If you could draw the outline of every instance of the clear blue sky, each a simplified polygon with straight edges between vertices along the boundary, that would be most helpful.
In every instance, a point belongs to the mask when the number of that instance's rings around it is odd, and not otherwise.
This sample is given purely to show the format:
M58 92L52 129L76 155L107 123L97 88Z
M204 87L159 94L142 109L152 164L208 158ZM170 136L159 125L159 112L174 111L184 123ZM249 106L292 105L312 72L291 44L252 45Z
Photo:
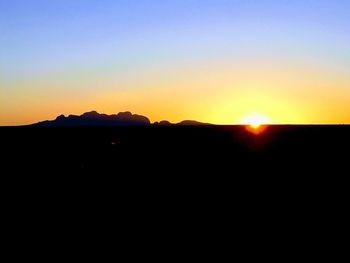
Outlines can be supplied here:
M286 59L290 58L338 67L340 71L349 71L350 61L350 1L346 0L0 0L0 81L11 81L58 72L83 69L87 68L93 71L112 69L118 71L151 65L158 65L170 61L196 61L244 56L253 58L272 57L279 59Z
M325 56L335 56L341 60L343 55L349 57L350 19L350 2L346 0L99 0L0 0L0 38L1 70L10 76L15 76L43 70L74 66L81 62L110 60L119 57L134 59L136 54L139 59L160 59L165 56L169 59L185 56L225 56L234 55L238 52L255 53L273 52L306 53Z

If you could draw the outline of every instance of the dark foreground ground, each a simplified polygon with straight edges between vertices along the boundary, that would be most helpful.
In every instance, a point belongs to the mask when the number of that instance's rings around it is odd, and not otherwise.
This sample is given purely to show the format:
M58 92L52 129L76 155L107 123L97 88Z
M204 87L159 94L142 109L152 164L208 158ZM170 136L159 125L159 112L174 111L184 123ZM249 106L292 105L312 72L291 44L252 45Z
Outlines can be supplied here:
M247 131L245 126L186 126L110 127L63 128L55 127L0 127L1 163L1 173L3 179L17 180L21 183L39 187L43 184L52 187L61 186L76 189L93 189L92 191L110 192L103 190L109 187L122 191L126 189L138 189L142 192L151 189L164 192L181 191L227 194L245 191L270 193L267 189L284 193L290 191L295 193L307 189L308 192L317 191L341 194L337 189L350 187L347 181L350 174L350 126L339 125L335 126L270 126L263 132L257 135Z
M176 127L153 127L94 128L49 128L27 127L0 128L2 216L4 229L10 230L8 242L21 240L25 244L33 243L33 236L45 240L62 240L64 244L76 250L76 244L92 245L93 252L99 244L105 249L113 246L129 252L128 257L135 255L135 247L145 258L152 250L145 248L152 245L156 256L162 251L175 256L188 248L189 252L206 257L217 247L221 252L211 254L216 261L224 251L230 252L234 247L243 253L245 258L253 256L260 258L278 258L278 253L284 253L284 258L299 258L297 253L323 256L333 243L339 250L344 245L336 235L343 234L348 223L350 126L271 126L257 136L238 126ZM36 243L41 249L50 250L50 242ZM318 247L327 246L325 250L313 250L312 245ZM121 241L120 245L113 245L111 239ZM339 253L330 253L332 260Z
M205 171L214 176L244 176L257 173L261 176L265 176L270 173L277 172L282 175L289 172L312 173L317 171L345 173L349 161L350 139L350 126L341 125L337 126L269 126L265 131L258 135L251 133L241 126L158 127L153 126L147 127L45 128L35 127L0 127L0 141L2 152L2 163L10 168L9 172L18 170L25 171L34 170L39 173L49 174L59 172L66 174L73 172L77 174L94 172L100 174L106 173L116 176L124 176L128 174L146 175L146 173L168 175L177 172L179 177L189 173L193 176Z
M350 155L350 126L340 125L336 126L269 126L260 134L251 133L243 126L180 126L165 127L159 126L137 127L87 127L83 128L37 127L0 127L0 141L2 152L1 162L4 173L9 178L13 178L13 174L27 178L38 178L50 181L55 185L68 185L76 183L98 184L116 186L124 185L158 187L162 189L178 186L182 187L203 186L197 188L202 189L208 187L213 191L227 187L256 186L259 190L265 187L280 189L312 185L329 186L333 183L343 186L348 186L342 182L349 177Z

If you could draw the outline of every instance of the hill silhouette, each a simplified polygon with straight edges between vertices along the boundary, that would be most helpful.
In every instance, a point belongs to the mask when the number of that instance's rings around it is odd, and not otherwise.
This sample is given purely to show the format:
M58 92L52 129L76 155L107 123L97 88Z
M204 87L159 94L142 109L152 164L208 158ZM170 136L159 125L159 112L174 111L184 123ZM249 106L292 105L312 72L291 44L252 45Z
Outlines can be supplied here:
M152 125L150 120L146 117L142 115L134 114L128 111L110 115L105 114L101 114L95 111L90 111L92 112L87 112L79 116L77 115L71 115L67 116L63 115L58 116L55 120L50 120L44 121L34 124L36 126L51 126L55 127L62 126L66 127L69 126L82 126L86 127L91 126L147 126ZM159 122L155 122L153 125L168 126L176 125L187 126L208 125L205 123L198 122L196 121L188 120L175 124L165 120Z
M146 117L141 115L133 114L130 112L121 112L117 114L109 115L105 114L101 114L95 111L90 111L92 112L87 112L79 116L75 115L70 115L67 117L63 115L58 116L55 120L50 121L46 121L40 122L34 125L41 126L146 126L151 124L150 120Z

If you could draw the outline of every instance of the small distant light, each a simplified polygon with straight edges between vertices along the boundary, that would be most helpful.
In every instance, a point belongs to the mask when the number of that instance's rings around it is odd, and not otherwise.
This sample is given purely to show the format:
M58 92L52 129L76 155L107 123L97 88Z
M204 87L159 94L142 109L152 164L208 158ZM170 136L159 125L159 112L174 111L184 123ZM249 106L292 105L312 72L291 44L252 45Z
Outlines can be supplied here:
M121 141L117 140L118 141L113 141L112 140L111 145L113 145L113 146L121 144Z

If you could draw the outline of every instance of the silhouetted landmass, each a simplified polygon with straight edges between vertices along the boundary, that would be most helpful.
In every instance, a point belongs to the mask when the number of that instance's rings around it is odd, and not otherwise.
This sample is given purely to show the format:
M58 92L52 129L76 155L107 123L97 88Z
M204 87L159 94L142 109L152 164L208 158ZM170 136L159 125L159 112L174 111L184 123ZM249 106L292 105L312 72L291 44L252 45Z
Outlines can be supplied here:
M212 124L197 122L199 121L189 120L185 120L181 122L176 125L185 126L199 126L210 125Z
M7 159L3 164L13 161L27 164L19 167L25 167L38 166L38 168L49 167L89 170L98 169L111 169L116 172L126 169L139 169L143 172L163 171L159 167L165 167L165 171L171 167L171 171L210 171L214 174L219 173L236 175L242 174L238 170L243 169L247 172L260 170L277 171L283 173L300 170L312 172L322 167L336 169L348 163L349 157L347 153L350 148L350 126L342 125L317 126L317 125L268 126L266 130L260 134L254 134L250 132L243 126L191 125L185 121L186 126L165 124L161 125L150 125L148 120L141 116L124 113L113 116L102 115L92 111L81 116L59 117L53 122L24 127L1 127L0 144ZM97 126L117 123L127 126L105 127ZM87 124L96 123L96 127L83 127Z
M153 123L155 124L153 125L160 126L169 126L174 125L174 124L168 121L164 120L162 121Z
M71 126L85 126L83 127L90 126L146 126L151 124L149 119L146 117L141 115L133 114L130 112L123 112L116 114L110 115L104 114L100 114L96 111L92 111L82 114L81 116L73 115L69 115L67 118L63 115L58 116L55 120L51 121L46 121L35 124L38 126L66 126L64 127Z
M306 225L307 230L327 214L334 217L335 206L346 213L349 188L348 180L349 170L350 126L343 125L323 126L269 126L262 134L253 134L243 126L184 126L168 125L123 126L111 127L75 127L50 126L0 127L1 165L2 188L7 190L4 203L17 198L18 202L11 205L17 212L22 202L28 202L28 212L17 217L21 220L33 212L33 204L44 203L40 209L47 217L47 209L53 208L52 218L59 215L55 204L64 202L60 209L69 210L64 218L71 218L71 211L78 211L85 203L87 214L74 227L92 216L100 217L102 209L108 212L99 225L103 226L107 217L116 212L116 219L125 218L136 227L150 213L159 212L158 220L151 218L157 224L164 219L164 211L168 210L167 217L178 219L178 210L183 210L179 219L187 222L189 214L200 209L203 213L190 226L196 225L206 217L208 225L215 222L215 231L221 226L224 219L228 221L222 232L241 218L238 228L245 223L248 230L257 225L266 230L266 236L270 235L270 228L266 228L266 222L261 223L267 214L274 215L265 220L274 226L280 221L288 229L299 229L294 222L304 222L307 214L319 208L320 214ZM90 113L85 118L96 120L97 113ZM315 228L318 233L323 229L323 225ZM292 221L286 225L283 218L287 218ZM157 204L154 211L149 211L153 204ZM140 203L145 210L139 211ZM12 180L12 185L3 181ZM60 117L64 123L67 117ZM121 211L121 205L127 208ZM113 225L117 224L113 217ZM95 206L95 212L90 206ZM38 196L33 200L32 195ZM200 231L207 228L203 226Z
M243 180L255 184L258 188L283 182L283 186L313 184L320 182L321 174L327 176L325 180L332 178L328 176L344 176L348 170L350 142L350 125L270 125L261 133L250 132L245 126L230 126L208 125L192 121L185 121L174 125L167 121L151 124L148 118L128 112L111 115L100 114L94 111L78 116L59 116L53 121L42 122L36 125L20 127L0 127L0 143L3 154L1 161L2 167L9 167L13 170L28 171L48 175L59 170L63 176L73 171L75 175L80 173L108 174L116 178L125 180L133 178L129 174L136 174L138 179L148 184L148 180L169 180L173 183L178 182L182 185L207 182L210 186L220 181L220 185L233 187ZM154 178L145 175L160 176Z
M130 112L121 112L117 114L109 115L105 114L101 114L95 111L91 111L83 114L79 116L75 115L70 115L67 117L63 115L58 116L55 120L49 121L45 121L34 124L35 126L50 127L60 127L58 126L67 127L78 127L101 126L146 126L151 125L150 120L146 117L141 115L133 114ZM168 121L164 120L160 122L155 122L154 125L165 126L177 125L186 126L190 126L209 125L201 122L187 120L181 122L177 124L173 124Z

